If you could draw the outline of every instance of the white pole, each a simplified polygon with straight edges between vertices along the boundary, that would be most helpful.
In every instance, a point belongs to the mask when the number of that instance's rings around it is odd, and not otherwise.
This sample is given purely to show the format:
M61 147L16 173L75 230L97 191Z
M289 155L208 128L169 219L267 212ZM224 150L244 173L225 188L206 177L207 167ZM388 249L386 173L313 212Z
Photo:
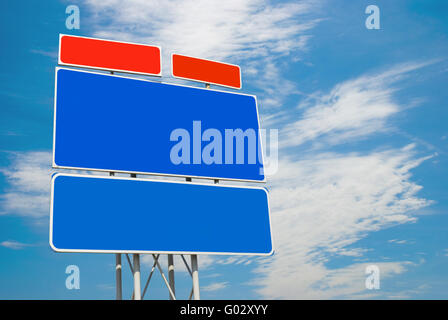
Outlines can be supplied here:
M168 254L168 271L169 285L174 295L175 295L175 286L174 267L174 258L172 254ZM170 300L173 300L173 296L170 294L169 293Z
M133 261L134 281L134 300L141 300L141 292L140 273L140 258L139 254L133 254Z
M200 300L199 280L198 269L198 260L197 255L191 255L192 276L193 288L194 300Z
M122 271L121 254L115 254L116 258L116 300L122 300Z

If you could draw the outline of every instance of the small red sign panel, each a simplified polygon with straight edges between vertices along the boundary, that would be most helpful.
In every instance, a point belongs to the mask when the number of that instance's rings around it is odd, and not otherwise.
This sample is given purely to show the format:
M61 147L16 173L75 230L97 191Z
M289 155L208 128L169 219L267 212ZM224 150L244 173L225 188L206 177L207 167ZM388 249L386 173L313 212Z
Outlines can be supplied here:
M239 66L208 60L191 57L176 54L172 54L172 73L174 77L202 82L212 84L224 86L239 89L241 89L241 75Z
M98 39L66 35L60 35L59 58L59 64L65 65L87 67L97 69L109 70L160 76L161 74L161 52L160 47L138 44Z

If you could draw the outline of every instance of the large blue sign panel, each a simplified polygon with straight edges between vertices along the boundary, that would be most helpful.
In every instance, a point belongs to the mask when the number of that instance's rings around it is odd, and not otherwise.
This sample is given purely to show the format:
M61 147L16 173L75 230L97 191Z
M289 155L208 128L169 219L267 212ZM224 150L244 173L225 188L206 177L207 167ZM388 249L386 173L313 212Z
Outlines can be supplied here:
M185 86L175 85L97 73L56 68L56 80L53 166L57 168L85 169L180 176L264 182L259 120L256 100L255 96Z
M57 174L52 179L50 230L50 245L57 252L93 252L174 253L197 254L195 253L266 255L272 254L273 250L267 192L264 188L219 186L210 184L181 183L128 178L105 177Z

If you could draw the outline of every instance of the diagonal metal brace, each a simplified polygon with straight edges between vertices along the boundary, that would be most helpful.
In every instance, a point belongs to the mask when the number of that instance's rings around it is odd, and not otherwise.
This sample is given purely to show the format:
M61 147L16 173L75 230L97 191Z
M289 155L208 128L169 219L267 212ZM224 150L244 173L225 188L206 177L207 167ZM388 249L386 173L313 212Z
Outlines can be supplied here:
M190 275L191 276L192 276L192 272L186 260L182 254L181 257Z
M154 255L153 254L154 261L153 265L151 269L151 271L146 282L142 295L142 300L144 297L146 292L151 279L156 267L158 260L160 256L159 254L154 257Z
M175 295L170 286L164 274L162 269L159 264L158 261L155 261L155 262L160 273L168 289L170 294L174 301L176 299ZM154 260L156 260L154 253L153 256Z
M126 257L131 271L132 273L133 275L134 273L133 266L131 262L128 254L126 252Z

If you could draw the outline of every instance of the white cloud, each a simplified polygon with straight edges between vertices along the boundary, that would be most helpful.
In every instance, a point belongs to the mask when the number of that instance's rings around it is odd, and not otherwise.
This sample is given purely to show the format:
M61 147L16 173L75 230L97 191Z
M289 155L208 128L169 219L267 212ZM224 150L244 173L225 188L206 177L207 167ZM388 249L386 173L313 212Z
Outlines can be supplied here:
M15 215L36 218L35 222L40 223L40 218L44 218L49 216L50 208L50 198L51 176L55 171L52 167L52 151L30 151L28 152L14 152L10 153L11 163L7 168L0 168L0 173L5 176L8 186L3 194L0 195L0 215ZM91 171L71 170L60 169L56 172L67 173L84 174L88 175L93 173ZM108 175L108 172L96 172L95 175ZM118 177L123 174L117 174Z
M115 290L115 285L109 284L98 284L96 287L101 290L110 291Z
M406 109L393 100L398 82L412 72L432 62L400 65L378 74L363 76L337 85L327 94L313 94L311 99L302 103L296 111L304 113L298 121L290 111L275 114L268 119L271 126L279 125L284 139L279 142L282 147L302 147L300 155L294 154L294 148L289 148L289 156L280 160L278 173L270 178L271 190L270 194L273 230L276 252L272 258L263 259L255 271L258 275L252 283L259 287L256 291L265 298L335 298L374 297L379 294L394 295L384 291L374 294L365 290L363 264L354 263L338 268L328 268L327 262L339 256L362 258L366 252L375 248L353 248L357 241L371 232L402 223L415 222L418 210L431 204L431 201L417 196L422 187L411 181L411 170L433 156L417 157L416 144L410 144L400 149L341 153L325 151L326 146L347 143L361 137L367 139L382 131L392 129L389 121L391 116ZM408 261L389 262L371 261L380 266L385 277L405 272L407 268L414 265Z
M328 94L314 93L293 112L291 110L278 112L267 119L271 127L280 127L280 146L290 154L279 161L279 170L270 180L270 192L272 220L276 253L272 258L263 259L255 271L258 275L252 283L259 287L256 291L266 298L299 298L372 297L377 295L365 291L364 283L365 275L359 271L363 265L354 263L355 259L345 267L329 269L326 263L337 256L354 257L358 260L375 248L352 248L356 242L371 232L402 223L415 222L418 210L430 205L432 201L416 196L423 187L411 181L411 170L433 156L417 156L416 145L410 144L400 149L395 149L340 153L325 151L327 147L348 143L360 138L368 139L379 132L394 129L390 122L392 116L407 109L395 101L394 93L398 90L398 82L413 72L435 61L423 63L412 63L399 65L377 74L366 75L338 84ZM387 262L373 261L377 265L382 265L386 276L403 273L412 263L408 261ZM300 145L301 154L295 152Z
M282 131L280 145L284 147L299 146L307 142L311 142L316 146L324 146L338 144L356 139L364 138L374 133L383 132L389 129L387 120L396 113L405 109L395 102L393 95L396 90L393 86L411 72L423 67L434 62L413 63L396 66L386 71L377 74L367 75L336 85L329 94L312 94L310 99L302 103L294 113L302 112L297 116L301 119L288 123ZM289 112L282 115L289 119L293 113ZM282 121L281 117L276 121Z
M0 243L0 246L11 249L15 250L19 250L31 245L27 244L26 244L13 240L7 240Z
M30 52L40 55L52 58L52 59L57 60L58 56L58 50L49 51L36 49L31 49Z
M316 1L297 1L280 4L273 4L269 1L263 0L232 0L228 1L210 0L183 0L171 1L149 0L134 0L125 2L117 0L86 0L85 3L97 22L95 27L95 35L109 38L143 42L163 45L163 49L213 59L244 59L258 57L265 57L273 53L282 54L288 54L297 49L303 49L306 45L306 39L310 36L305 33L317 24L317 20L306 19L305 15L310 13Z
M294 59L307 48L311 36L310 32L321 20L315 15L321 1L314 0L291 1L284 3L277 3L267 0L181 0L171 1L149 0L134 0L125 2L117 0L86 0L85 4L92 16L91 22L94 26L94 36L112 39L160 45L163 53L163 73L166 77L171 74L170 54L173 52L242 65L243 88L248 79L257 89L260 100L260 105L267 108L280 106L286 97L296 91L294 83L283 78L282 70L278 64L279 57L289 56ZM173 82L180 80L169 79Z
M377 291L367 290L365 286L366 275L365 271L367 266L371 265L371 263L364 263L360 264L353 264L347 267L328 271L322 279L313 284L315 292L319 292L319 295L309 297L312 298L331 298L335 297L348 298L357 298L357 295L365 295L366 297L373 298L382 293ZM395 275L404 273L408 267L413 265L409 262L383 262L374 264L380 269L380 282ZM385 289L383 285L383 290Z
M225 288L228 286L228 282L217 282L209 285L204 286L200 289L203 291L210 292L224 289Z
M12 162L10 166L0 170L1 173L6 177L9 187L4 194L0 196L0 202L1 208L0 215L12 214L37 218L45 217L49 215L49 199L51 172L51 152L36 151L34 152L24 152L14 153Z
M259 62L254 65L263 71L251 80L251 82L259 91L259 103L264 108L268 108L281 107L285 98L290 95L299 93L293 81L287 80L281 77L281 71L277 64L271 59L264 59L262 68ZM272 112L276 112L275 108Z
M404 240L392 239L387 241L390 243L399 244L407 244L412 243L408 240Z
M278 173L271 180L271 190L270 194L273 232L276 252L274 256L263 260L256 270L259 276L252 282L260 287L257 291L265 298L332 298L342 296L346 297L362 293L364 273L349 275L358 265L350 265L344 268L332 269L325 266L332 257L343 256L360 256L367 250L362 248L346 250L346 247L355 243L370 232L398 224L415 221L415 211L431 204L431 201L416 196L422 187L411 181L411 171L428 157L418 158L412 145L396 150L390 150L365 154L344 154L326 153L315 155L296 161L285 159L280 163ZM392 274L403 273L408 262L391 262L385 266L394 267Z

